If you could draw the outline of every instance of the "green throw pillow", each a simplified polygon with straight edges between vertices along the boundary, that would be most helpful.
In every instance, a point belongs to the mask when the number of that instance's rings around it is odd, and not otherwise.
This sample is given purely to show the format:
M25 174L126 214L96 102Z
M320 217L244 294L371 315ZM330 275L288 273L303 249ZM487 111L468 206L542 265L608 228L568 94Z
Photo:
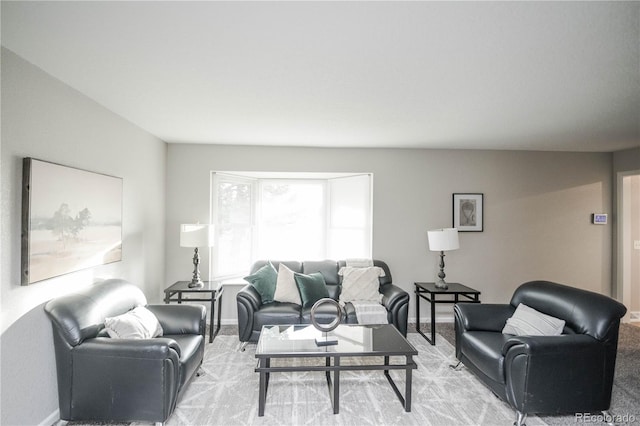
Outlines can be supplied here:
M300 294L304 308L310 307L320 299L329 297L329 293L324 278L320 272L316 272L308 275L297 273L294 274L294 278Z
M274 302L274 296L276 287L277 277L278 274L274 266L269 262L253 274L243 278L250 283L251 283L260 295L263 304Z

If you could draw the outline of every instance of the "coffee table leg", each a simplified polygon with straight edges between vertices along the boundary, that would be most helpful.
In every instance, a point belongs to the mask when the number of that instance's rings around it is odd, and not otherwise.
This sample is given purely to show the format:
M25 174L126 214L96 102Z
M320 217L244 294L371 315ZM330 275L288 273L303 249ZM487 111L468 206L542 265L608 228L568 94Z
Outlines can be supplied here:
M258 416L260 417L264 416L268 379L268 374L265 370L268 366L270 364L268 359L262 357L259 361L260 374L259 379L259 407Z
M412 386L412 368L406 368L405 389L405 411L410 413L411 409L411 400L412 396L411 392ZM406 365L412 365L413 363L412 356L406 356Z
M337 368L334 372L333 396L334 405L333 406L333 410L334 414L339 414L339 390L340 372ZM340 367L340 358L335 356L334 361L334 367Z

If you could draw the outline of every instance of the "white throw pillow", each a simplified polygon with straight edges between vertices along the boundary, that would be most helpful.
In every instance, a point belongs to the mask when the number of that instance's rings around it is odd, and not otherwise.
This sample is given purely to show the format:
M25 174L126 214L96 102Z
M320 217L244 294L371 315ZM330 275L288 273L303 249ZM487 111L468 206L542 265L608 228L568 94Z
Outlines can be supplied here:
M163 335L163 330L155 315L145 307L140 306L126 313L116 317L109 317L105 319L105 329L111 338L130 339L144 339L151 338Z
M279 266L275 292L273 299L279 302L287 302L302 305L301 297L297 286L295 280L293 271L285 265L281 263Z
M561 335L566 321L542 313L526 305L520 303L516 309L512 317L507 320L505 326L502 331L503 334L509 334L521 336L526 335L534 336L555 335Z
M379 292L379 277L385 276L384 270L379 267L342 267L338 273L343 276L341 293L338 300L343 303L347 303L355 300L379 302L381 301L382 296Z

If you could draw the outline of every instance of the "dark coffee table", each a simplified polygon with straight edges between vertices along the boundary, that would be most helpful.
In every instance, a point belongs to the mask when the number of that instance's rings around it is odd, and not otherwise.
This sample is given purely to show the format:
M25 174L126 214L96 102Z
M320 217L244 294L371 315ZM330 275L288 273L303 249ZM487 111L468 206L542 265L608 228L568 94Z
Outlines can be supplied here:
M338 345L318 346L315 341L316 336L321 338L324 334L309 325L285 325L263 326L258 343L255 356L258 360L258 367L254 370L260 374L259 385L259 416L263 416L264 412L270 374L277 372L308 371L324 371L329 390L329 396L335 414L339 414L339 400L340 372L351 370L382 370L407 413L411 411L411 396L412 370L418 368L412 358L419 353L398 331L393 325L349 325L343 324L327 334L338 339ZM325 358L325 365L307 365L271 366L271 360L275 358L286 358L293 359L310 357ZM389 370L405 370L405 390L404 397L389 374ZM382 363L357 363L369 357L381 357ZM404 363L391 364L389 359L393 356L405 357ZM341 365L341 359L349 356L353 360L347 365Z

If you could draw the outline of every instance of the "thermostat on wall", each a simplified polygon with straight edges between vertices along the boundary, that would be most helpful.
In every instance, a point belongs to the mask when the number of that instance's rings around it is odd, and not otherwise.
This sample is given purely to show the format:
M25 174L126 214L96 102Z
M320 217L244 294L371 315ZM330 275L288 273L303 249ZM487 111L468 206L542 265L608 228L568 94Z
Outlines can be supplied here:
M598 214L594 213L592 216L592 223L595 224L600 224L602 225L607 224L607 214Z

